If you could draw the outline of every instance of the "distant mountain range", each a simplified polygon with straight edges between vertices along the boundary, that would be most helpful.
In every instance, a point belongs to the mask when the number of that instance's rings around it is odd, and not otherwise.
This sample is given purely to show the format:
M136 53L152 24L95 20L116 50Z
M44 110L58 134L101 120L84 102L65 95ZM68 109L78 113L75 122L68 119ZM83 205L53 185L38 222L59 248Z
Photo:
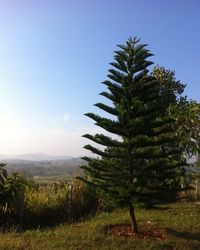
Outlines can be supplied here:
M64 155L58 156L54 156L42 153L32 153L32 154L14 155L0 155L0 161L9 161L14 160L31 161L49 161L53 161L68 160L72 160L73 158L74 157Z
M0 155L0 163L5 163L7 167L5 167L9 174L16 172L20 172L24 173L28 177L41 176L46 177L55 176L59 176L62 178L63 175L70 180L74 176L80 175L84 172L79 168L86 163L79 157L61 156L52 156L47 154L39 153L35 154L13 155L14 156L8 155Z

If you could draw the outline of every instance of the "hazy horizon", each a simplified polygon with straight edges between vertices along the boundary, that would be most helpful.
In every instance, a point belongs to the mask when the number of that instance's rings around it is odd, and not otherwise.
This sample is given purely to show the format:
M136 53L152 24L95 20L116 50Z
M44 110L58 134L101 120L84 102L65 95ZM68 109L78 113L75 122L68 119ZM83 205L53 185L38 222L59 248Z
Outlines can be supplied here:
M55 154L57 155L53 154L48 154L41 152L33 152L35 153L30 152L29 153L23 154L9 155L11 154L8 155L0 154L0 158L5 157L15 157L16 156L17 157L25 155L25 156L28 155L43 155L57 157L63 157L61 156L66 157L72 157L69 155L59 155Z
M91 0L58 1L48 0L40 1L10 0L0 2L0 32L1 36L0 43L0 154L11 155L17 155L41 152L50 155L60 155L81 156L90 154L82 146L90 142L80 136L86 133L94 134L101 131L92 121L82 114L89 112L100 113L100 111L92 105L105 99L98 94L106 88L100 83L106 79L107 71L110 67L109 63L113 61L113 52L118 44L124 43L131 36L136 36L140 38L142 43L149 44L149 48L154 55L151 59L157 64L171 70L175 70L177 79L187 85L185 93L189 98L200 101L200 75L198 74L200 53L200 20L199 16L200 4L198 0L185 1L177 0L164 1L160 0L151 1L117 0L103 1Z
M49 161L72 161L75 159L80 159L83 157L81 156L60 155L53 155L47 154L40 152L36 153L23 154L15 155L4 155L0 154L0 162L3 163L9 164L10 163L14 163L20 161L32 161L36 162Z

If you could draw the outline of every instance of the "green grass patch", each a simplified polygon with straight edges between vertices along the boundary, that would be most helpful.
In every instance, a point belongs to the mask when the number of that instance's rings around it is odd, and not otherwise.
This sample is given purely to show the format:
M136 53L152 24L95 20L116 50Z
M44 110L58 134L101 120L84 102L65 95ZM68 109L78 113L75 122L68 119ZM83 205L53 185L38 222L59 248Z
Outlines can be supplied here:
M53 228L48 228L40 230L28 230L22 233L15 233L13 232L0 234L0 249L10 250L11 249L25 250L30 249L39 250L43 249L47 250L52 249L78 249L82 250L95 249L101 249L115 250L113 249L128 250L133 249L144 250L148 249L152 250L156 249L173 250L196 250L200 249L200 205L193 202L188 203L179 203L162 206L157 209L147 210L137 208L136 213L139 225L150 224L152 227L161 229L165 232L166 236L165 240L160 241L153 238L141 239L130 237L124 237L108 235L105 233L108 226L123 223L129 223L129 216L127 210L117 210L111 213L99 213L92 219L81 223L69 225L64 224Z

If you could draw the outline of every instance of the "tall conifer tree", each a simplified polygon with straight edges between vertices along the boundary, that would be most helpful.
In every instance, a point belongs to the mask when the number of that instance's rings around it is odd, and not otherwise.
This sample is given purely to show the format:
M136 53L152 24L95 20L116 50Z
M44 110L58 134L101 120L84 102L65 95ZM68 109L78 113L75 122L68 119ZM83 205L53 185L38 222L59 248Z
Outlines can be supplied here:
M118 140L103 134L98 134L94 135L86 134L83 136L98 144L105 146L105 150L88 144L84 147L99 156L98 158L84 157L88 164L82 167L89 174L90 178L84 181L91 183L113 198L120 205L129 207L131 225L134 232L137 232L137 225L135 216L134 207L137 202L147 203L151 200L156 201L165 194L171 195L178 190L181 176L181 169L185 162L176 142L176 132L173 125L176 122L165 113L165 105L161 105L162 99L160 93L159 85L155 78L148 73L148 67L153 63L147 59L152 55L145 44L141 44L137 38L131 38L123 45L117 45L121 49L115 52L115 61L111 64L113 68L109 70L108 79L102 83L107 87L107 91L100 94L112 102L111 106L101 103L94 104L99 108L112 116L114 118L105 118L89 112L85 115L94 120L96 125L117 136Z

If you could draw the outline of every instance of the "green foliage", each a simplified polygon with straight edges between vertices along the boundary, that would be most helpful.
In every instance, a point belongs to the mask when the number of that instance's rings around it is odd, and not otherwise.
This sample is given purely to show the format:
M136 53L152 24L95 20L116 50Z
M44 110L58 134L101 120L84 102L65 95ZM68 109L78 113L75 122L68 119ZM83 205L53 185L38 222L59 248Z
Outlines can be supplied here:
M7 165L6 164L0 163L0 195L1 199L0 200L0 204L3 204L3 197L5 190L4 185L5 187L5 183L8 177L7 171L3 168Z
M182 96L184 89L186 85L182 84L181 82L176 80L175 76L175 72L168 70L163 67L158 66L153 69L151 75L157 79L160 85L160 92L162 100L162 104L166 106L166 110L176 121L175 125L177 130L178 136L179 144L185 156L189 158L190 157L199 153L200 151L200 104L196 101L192 100L188 100L186 96Z
M27 184L27 181L22 174L18 173L13 173L12 175L8 175L8 174L5 168L6 164L0 164L0 212L1 224L5 224L9 221L13 221L16 216L16 212L18 204L20 191L24 189L24 188Z
M175 75L175 71L173 71L163 68L165 67L155 66L151 74L152 76L156 78L159 83L160 87L160 93L162 100L162 105L165 105L165 108L168 109L171 105L175 104L175 106L178 102L182 102L187 99L185 98L187 97L183 96L182 95L186 86L179 81L176 80Z
M177 139L179 142L179 146L184 156L188 161L193 156L198 157L200 150L200 104L193 100L188 100L186 96L182 96L185 86L185 85L175 79L175 72L166 69L158 66L153 69L152 76L156 77L160 84L161 94L163 100L163 104L167 107L166 111L173 117L176 122L174 125L177 135ZM189 199L189 197L194 197L194 188L198 190L198 172L195 168L196 164L186 164L189 165L185 167L185 176L182 180L182 184L185 188L185 193ZM196 197L198 197L198 193L196 190Z
M186 101L178 103L175 105L171 107L170 111L172 115L179 125L179 127L177 130L179 141L180 146L181 146L183 151L188 158L194 155L200 154L200 104L195 101L191 100L190 101Z

